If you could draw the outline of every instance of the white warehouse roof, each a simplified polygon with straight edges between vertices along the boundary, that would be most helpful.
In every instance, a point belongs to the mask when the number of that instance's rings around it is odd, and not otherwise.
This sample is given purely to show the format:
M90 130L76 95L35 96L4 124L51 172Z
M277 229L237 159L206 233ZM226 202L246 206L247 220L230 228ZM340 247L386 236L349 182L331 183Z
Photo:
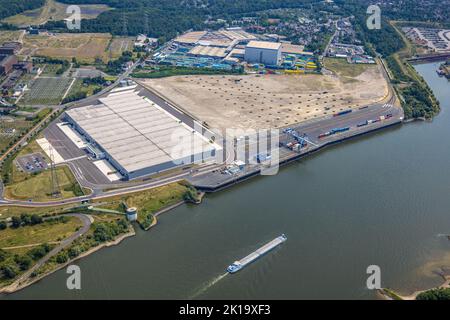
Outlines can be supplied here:
M247 44L247 48L270 49L268 50L279 50L281 46L281 43L272 42L260 41L251 41Z
M134 91L130 90L111 94L106 97L99 99L102 104L77 108L66 111L67 115L78 125L80 129L100 146L124 169L128 172L133 172L160 164L174 161L173 148L180 140L173 141L173 133L176 132L177 139L184 138L188 148L194 142L202 147L203 152L210 151L214 149L207 139L189 127L160 107L146 98L140 96Z

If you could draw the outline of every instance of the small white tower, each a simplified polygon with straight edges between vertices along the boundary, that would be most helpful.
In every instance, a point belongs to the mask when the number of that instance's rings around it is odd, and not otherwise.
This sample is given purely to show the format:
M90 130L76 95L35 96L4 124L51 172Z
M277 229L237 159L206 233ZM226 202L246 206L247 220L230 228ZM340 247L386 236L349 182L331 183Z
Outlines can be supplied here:
M136 221L138 217L137 212L137 208L135 207L129 207L131 208L127 208L126 213L127 219L130 221Z

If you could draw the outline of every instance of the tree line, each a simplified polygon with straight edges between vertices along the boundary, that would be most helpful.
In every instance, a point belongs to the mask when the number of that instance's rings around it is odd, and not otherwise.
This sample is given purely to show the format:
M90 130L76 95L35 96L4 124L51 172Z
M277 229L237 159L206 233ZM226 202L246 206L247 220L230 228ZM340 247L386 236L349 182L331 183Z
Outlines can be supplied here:
M0 19L15 15L27 10L30 10L38 8L44 5L46 0L25 0L27 1L21 0L0 0Z
M210 0L206 1L196 0L61 0L61 2L68 4L106 4L116 9L104 12L95 19L83 20L81 24L81 32L107 32L117 35L135 35L143 33L157 38L161 38L162 42L190 29L199 30L205 28L204 22L209 18L223 18L248 15L252 15L259 11L282 8L298 8L307 4L321 2L317 0L263 0L255 1L233 0ZM66 29L65 23L61 21L53 22L46 23L45 28L54 29Z

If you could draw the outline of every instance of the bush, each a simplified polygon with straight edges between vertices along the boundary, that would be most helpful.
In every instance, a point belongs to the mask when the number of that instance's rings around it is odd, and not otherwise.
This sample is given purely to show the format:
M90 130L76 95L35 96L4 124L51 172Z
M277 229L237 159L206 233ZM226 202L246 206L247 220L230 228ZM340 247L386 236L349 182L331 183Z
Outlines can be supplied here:
M21 218L17 216L13 216L12 219L12 227L15 228L19 228L21 226L22 222Z
M27 252L27 255L30 256L31 259L36 260L37 260L45 256L51 249L49 245L48 244L44 244L40 246L32 249Z
M99 243L113 240L118 234L125 232L128 228L127 222L123 219L116 222L106 222L98 223L94 225L94 232L93 234L95 241L99 242Z
M33 214L31 217L31 225L34 225L39 224L43 222L43 218L40 216L36 214Z
M32 259L27 255L16 255L14 258L14 260L21 270L24 271L30 268L30 267L32 263Z
M60 264L67 262L69 259L69 257L67 253L66 252L63 252L59 253L56 257L56 262Z
M6 258L8 254L5 250L0 249L0 262L3 262Z
M12 279L16 277L18 275L18 271L16 267L10 264L6 264L8 265L3 265L0 269L2 273L4 278L8 279Z
M21 216L20 217L23 225L30 225L31 223L31 216L28 214L21 214Z
M68 254L71 259L75 258L81 254L82 253L82 249L78 246L75 246L73 247L68 250Z

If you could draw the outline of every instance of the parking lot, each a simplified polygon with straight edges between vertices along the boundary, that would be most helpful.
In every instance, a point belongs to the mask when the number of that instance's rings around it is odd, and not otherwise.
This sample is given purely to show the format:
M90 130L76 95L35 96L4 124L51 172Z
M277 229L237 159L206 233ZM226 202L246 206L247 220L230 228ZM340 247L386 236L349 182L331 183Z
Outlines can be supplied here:
M34 153L19 158L18 157L17 162L22 170L25 172L31 173L38 172L44 170L49 167L44 157L41 153Z

